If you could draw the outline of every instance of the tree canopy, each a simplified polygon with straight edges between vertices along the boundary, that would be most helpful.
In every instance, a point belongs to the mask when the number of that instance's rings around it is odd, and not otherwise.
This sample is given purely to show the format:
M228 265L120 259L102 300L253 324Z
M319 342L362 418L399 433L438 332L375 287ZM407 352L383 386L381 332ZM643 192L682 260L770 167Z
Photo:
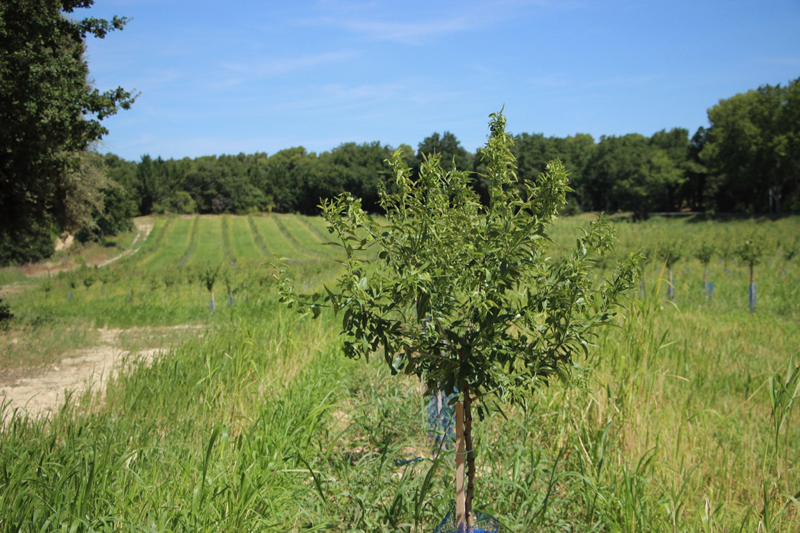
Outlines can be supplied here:
M780 213L786 207L796 211L800 206L800 77L784 87L768 85L722 100L708 111L710 125L700 156L712 178L708 193L720 210L729 211L745 209L754 212Z
M481 203L469 172L459 171L437 154L424 156L416 178L397 151L391 160L391 185L383 188L380 198L386 221L375 220L362 208L361 200L347 193L323 202L323 215L346 254L345 273L325 293L298 295L290 279L284 277L281 285L282 301L318 315L322 306L332 306L342 317L345 355L367 359L374 353L382 354L391 372L416 375L426 383L428 390L460 395L464 413L463 431L468 456L469 484L464 509L469 520L475 471L471 439L471 402L493 395L524 405L531 390L547 382L555 374L564 375L574 354L585 352L595 327L609 321L621 293L632 286L636 270L636 256L628 257L603 287L594 290L587 267L613 245L612 229L601 219L577 240L574 251L561 261L551 261L547 253L548 231L569 190L563 164L551 160L534 181L520 182L503 114L494 114L490 124L491 136L480 153L485 164L489 203ZM374 262L366 261L360 251L378 255Z
M52 248L53 232L82 229L93 224L92 212L102 208L104 180L103 174L94 172L86 154L87 148L107 132L100 121L133 104L135 96L120 87L103 92L91 86L85 55L85 39L89 36L104 38L107 32L124 28L127 19L115 17L110 21L96 18L76 19L71 17L74 9L92 6L93 0L17 0L0 3L0 155L0 262L36 259L44 255Z

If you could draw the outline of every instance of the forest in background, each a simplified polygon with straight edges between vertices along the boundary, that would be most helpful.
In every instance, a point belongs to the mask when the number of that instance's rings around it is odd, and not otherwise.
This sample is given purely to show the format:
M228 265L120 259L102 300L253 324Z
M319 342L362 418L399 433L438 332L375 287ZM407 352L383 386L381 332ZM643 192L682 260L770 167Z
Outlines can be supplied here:
M800 77L785 86L766 86L722 100L708 111L710 125L691 134L684 128L663 129L649 137L639 134L595 137L581 133L566 137L547 137L542 134L520 133L513 138L520 177L533 181L551 159L561 159L568 170L572 192L569 197L568 214L584 211L630 211L639 219L651 213L686 210L716 213L765 214L797 213L800 205ZM389 172L385 162L393 151L400 150L409 166L416 171L425 157L438 153L446 165L475 172L476 190L483 195L481 156L464 149L454 133L434 133L418 144L416 151L406 143L395 148L378 142L343 144L327 152L313 153L300 146L284 149L273 154L259 153L162 160L145 155L137 162L126 161L110 153L97 160L126 193L115 199L126 204L123 211L132 215L171 213L225 213L242 214L259 211L316 214L320 200L347 191L361 198L367 211L379 212L378 189ZM121 212L117 203L108 203L115 213Z
M345 143L325 153L310 153L301 146L268 153L225 155L165 161L145 154L137 163L92 151L107 132L103 120L133 105L138 95L121 87L103 91L94 88L84 51L86 38L102 38L127 26L128 18L73 18L72 12L92 6L93 0L23 1L0 3L0 192L0 265L30 262L52 255L56 236L74 235L81 241L100 240L131 228L133 216L163 213L247 213L257 211L316 214L320 200L347 191L361 198L366 211L379 212L378 191L388 172L384 161L397 149L415 172L425 158L438 153L446 165L473 172L477 192L486 198L481 157L464 149L453 132L434 133L412 148L409 144L392 147L379 143ZM534 180L550 160L560 158L569 172L571 189L565 214L583 211L632 212L638 220L652 213L685 210L719 213L773 214L800 212L800 77L784 86L768 85L722 100L708 110L709 126L692 133L683 128L664 129L648 137L638 134L595 138L583 133L563 138L525 133L517 134L513 148L522 180Z

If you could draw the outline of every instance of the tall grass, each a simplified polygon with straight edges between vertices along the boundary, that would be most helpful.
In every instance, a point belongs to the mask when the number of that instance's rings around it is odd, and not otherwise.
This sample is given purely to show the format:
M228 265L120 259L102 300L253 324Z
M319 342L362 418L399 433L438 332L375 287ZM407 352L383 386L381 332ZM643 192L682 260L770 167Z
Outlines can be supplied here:
M422 388L412 378L388 376L380 362L349 361L341 355L337 318L325 312L317 322L291 313L277 303L268 267L256 262L225 271L244 288L235 306L209 314L205 292L193 267L167 268L144 258L158 255L168 226L161 218L136 262L123 260L106 282L78 288L71 302L65 298L66 276L55 280L49 297L36 290L14 295L11 304L20 321L48 320L52 327L128 326L203 323L208 328L147 364L134 362L103 391L73 397L50 419L27 419L6 409L6 425L0 432L0 530L105 529L252 531L430 531L448 510L453 496L453 452L446 450L435 459L428 439ZM747 269L732 258L716 257L710 265L716 293L710 302L702 295L702 265L687 252L674 269L675 299L667 301L665 265L652 250L665 238L681 239L684 244L724 233L731 242L753 231L786 234L797 229L798 219L724 224L656 220L636 225L618 223L622 250L643 244L650 259L643 266L644 290L634 292L616 327L602 332L588 359L575 362L570 379L532 394L527 410L492 405L484 420L476 422L477 507L497 517L508 531L799 531L800 430L797 407L780 394L800 359L799 269L776 242L758 272L759 307L752 316L747 307ZM267 247L291 258L300 286L315 287L330 279L332 261L317 259L309 247L323 236L315 219L282 217L283 233L271 217L231 218L229 245L239 259L247 245L262 254ZM198 225L197 261L222 258L222 221ZM565 219L554 234L557 248L574 241L576 220ZM608 265L597 265L600 282Z

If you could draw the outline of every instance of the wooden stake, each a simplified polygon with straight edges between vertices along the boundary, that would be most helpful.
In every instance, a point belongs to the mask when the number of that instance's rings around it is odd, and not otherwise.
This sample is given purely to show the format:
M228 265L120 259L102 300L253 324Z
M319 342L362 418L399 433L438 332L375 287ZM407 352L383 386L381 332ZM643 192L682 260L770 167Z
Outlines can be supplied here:
M459 531L467 531L466 499L465 486L465 477L466 445L464 435L464 410L462 402L456 402L455 406L456 426L456 516Z

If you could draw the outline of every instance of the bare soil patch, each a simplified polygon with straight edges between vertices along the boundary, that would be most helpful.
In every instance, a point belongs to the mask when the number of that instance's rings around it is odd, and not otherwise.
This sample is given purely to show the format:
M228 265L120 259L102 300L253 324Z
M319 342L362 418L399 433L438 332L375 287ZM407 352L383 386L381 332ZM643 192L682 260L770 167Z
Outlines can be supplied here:
M57 363L43 370L37 370L26 376L14 378L0 377L0 404L9 404L4 414L6 416L15 409L22 409L30 416L35 417L48 414L62 406L68 392L79 394L89 389L103 392L110 377L115 375L128 363L138 360L150 361L160 352L169 348L169 344L164 346L127 351L120 346L122 334L139 334L153 338L160 334L168 337L170 333L182 330L200 330L204 326L180 325L171 327L123 329L105 328L98 329L99 338L96 346L75 351Z

